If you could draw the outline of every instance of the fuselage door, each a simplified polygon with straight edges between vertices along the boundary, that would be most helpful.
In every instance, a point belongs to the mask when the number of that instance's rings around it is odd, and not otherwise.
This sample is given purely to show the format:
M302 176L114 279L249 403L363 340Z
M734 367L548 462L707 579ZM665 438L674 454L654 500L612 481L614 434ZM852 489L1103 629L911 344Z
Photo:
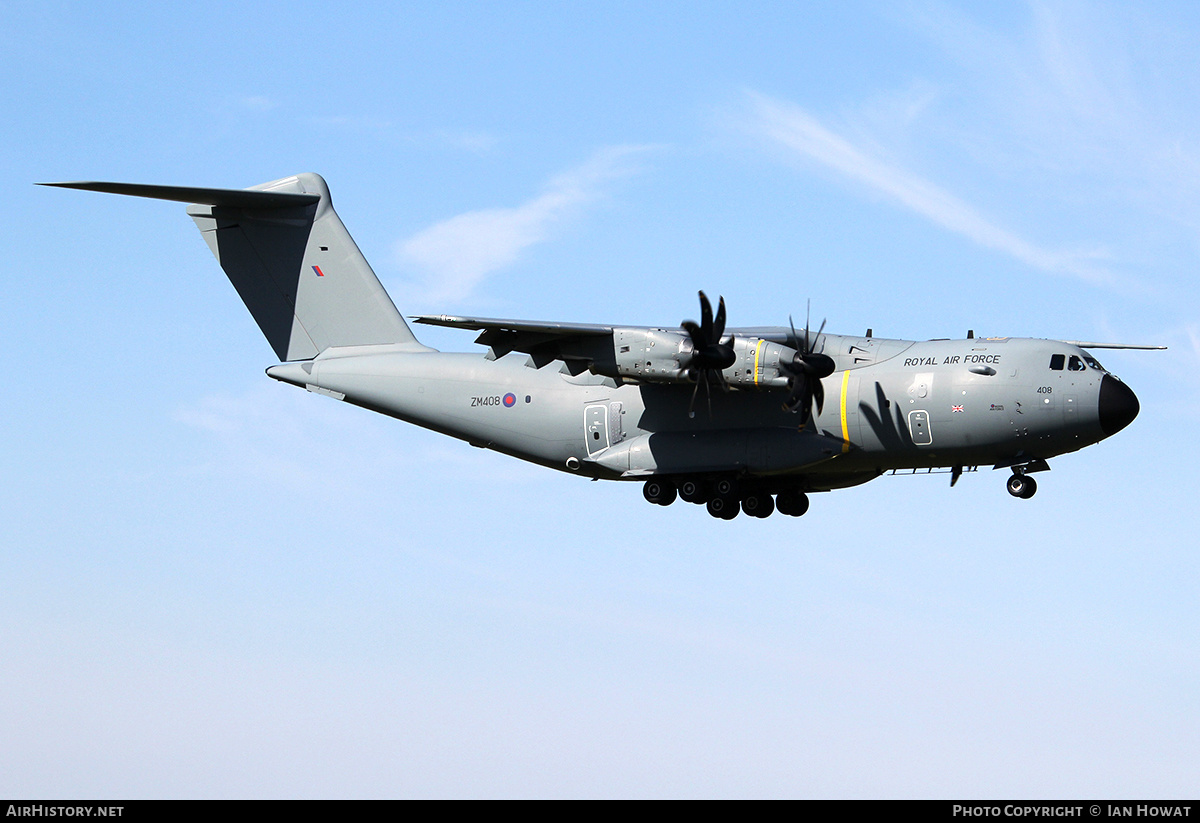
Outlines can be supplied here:
M610 445L608 424L609 408L607 404L597 404L585 406L585 441L589 457L605 449Z
M909 413L908 418L910 433L913 444L919 446L925 446L932 444L932 436L929 419L928 411L920 410L914 410Z

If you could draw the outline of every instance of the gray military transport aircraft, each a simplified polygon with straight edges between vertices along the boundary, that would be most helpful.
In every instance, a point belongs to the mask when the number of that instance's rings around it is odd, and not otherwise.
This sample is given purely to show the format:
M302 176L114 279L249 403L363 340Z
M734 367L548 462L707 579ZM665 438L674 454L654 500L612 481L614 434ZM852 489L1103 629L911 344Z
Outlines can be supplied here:
M674 327L636 327L421 315L414 322L477 331L487 353L443 353L419 344L332 207L329 190L320 175L305 173L241 190L88 182L44 184L182 202L281 362L265 370L269 377L561 471L597 479L640 480L649 503L702 502L714 517L800 515L808 511L808 494L861 484L887 473L949 472L952 481L984 464L1011 471L1006 487L1013 497L1030 498L1037 489L1032 473L1048 470L1048 459L1100 441L1127 426L1140 410L1135 394L1084 349L1165 348L1002 337L915 341L829 334L790 327L727 328L723 298L714 316L709 300L700 292L701 321Z

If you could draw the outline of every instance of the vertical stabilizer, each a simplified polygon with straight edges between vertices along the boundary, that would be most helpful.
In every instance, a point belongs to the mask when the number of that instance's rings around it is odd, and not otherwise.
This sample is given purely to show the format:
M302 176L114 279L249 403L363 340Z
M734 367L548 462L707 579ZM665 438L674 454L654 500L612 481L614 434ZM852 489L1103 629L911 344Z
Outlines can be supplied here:
M188 210L212 251L281 360L309 359L329 347L381 344L407 344L417 350L425 349L418 343L333 208L326 182L317 174L305 173L253 187L250 191L319 196L317 202L269 208L234 205L192 205Z
M330 347L392 344L418 351L429 350L418 343L334 210L325 180L315 173L304 173L245 189L214 189L101 182L52 183L47 185L192 203L187 210L280 360L308 360Z

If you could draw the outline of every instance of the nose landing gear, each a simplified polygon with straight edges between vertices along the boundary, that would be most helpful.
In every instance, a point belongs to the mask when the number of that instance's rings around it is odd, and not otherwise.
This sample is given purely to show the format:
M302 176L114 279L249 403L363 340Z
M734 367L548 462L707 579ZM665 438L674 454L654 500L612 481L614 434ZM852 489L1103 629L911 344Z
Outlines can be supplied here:
M1012 496L1023 499L1028 499L1034 496L1037 489L1037 485L1035 479L1026 475L1018 473L1014 473L1007 482L1007 490Z

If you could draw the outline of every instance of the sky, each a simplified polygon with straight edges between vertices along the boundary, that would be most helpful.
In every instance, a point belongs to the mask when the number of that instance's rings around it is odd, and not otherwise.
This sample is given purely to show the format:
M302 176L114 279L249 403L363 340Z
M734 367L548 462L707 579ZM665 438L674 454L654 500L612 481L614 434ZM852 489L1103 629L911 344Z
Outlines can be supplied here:
M495 3L0 4L0 174L9 263L0 314L7 341L0 463L0 792L2 797L1195 797L1200 766L1200 570L1195 532L1200 263L1200 10L1187 3ZM340 215L401 311L669 327L696 314L696 290L726 297L732 326L783 325L810 305L831 331L916 339L993 335L1167 345L1168 351L1096 353L1139 394L1141 416L1111 440L1053 460L1031 501L1010 498L1002 472L891 478L813 498L806 516L716 521L695 505L648 506L635 483L593 483L517 461L269 380L274 356L179 204L35 187L35 181L100 180L238 188L304 171L323 174ZM444 350L478 350L468 332L418 327L421 341Z

